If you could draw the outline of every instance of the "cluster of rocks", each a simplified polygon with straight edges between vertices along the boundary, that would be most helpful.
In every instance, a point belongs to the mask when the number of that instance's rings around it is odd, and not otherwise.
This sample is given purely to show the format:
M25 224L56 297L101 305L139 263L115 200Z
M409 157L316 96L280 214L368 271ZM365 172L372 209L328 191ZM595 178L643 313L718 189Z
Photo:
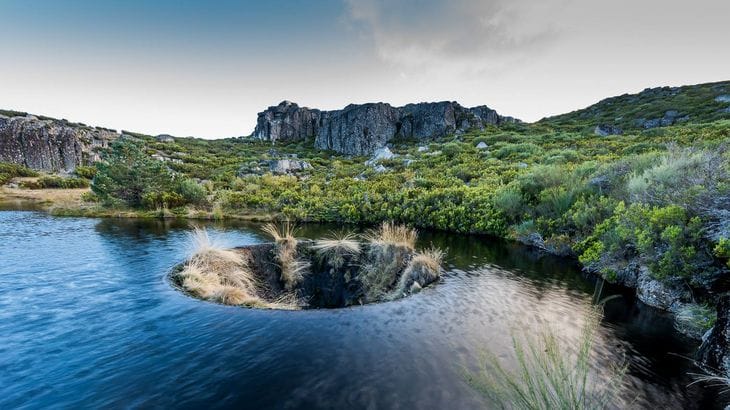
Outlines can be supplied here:
M299 159L297 154L293 154L283 155L274 150L270 150L269 155L272 159L265 159L242 165L237 172L238 176L261 175L267 172L278 175L286 175L297 174L312 167L309 162Z
M402 107L394 107L386 103L351 104L340 110L324 111L299 106L293 102L286 101L271 107L259 114L253 137L265 141L296 141L314 137L315 148L353 155L367 155L384 146L391 140L400 139L430 140L466 131L473 128L482 128L486 126L518 121L511 117L500 116L497 112L486 106L466 108L455 102L444 102L409 104Z
M623 130L617 126L606 124L598 124L594 130L594 134L600 136L619 135L623 134Z
M101 150L107 147L111 142L120 136L115 131L101 128L94 128L77 124L72 124L62 120L42 119L30 115L9 117L0 115L0 161L18 164L34 169L52 172L71 172L79 165L89 165L100 159Z
M679 111L675 110L667 110L661 118L648 119L642 118L636 120L636 126L641 128L648 129L673 125L679 123L688 121L691 117L688 115L680 115Z

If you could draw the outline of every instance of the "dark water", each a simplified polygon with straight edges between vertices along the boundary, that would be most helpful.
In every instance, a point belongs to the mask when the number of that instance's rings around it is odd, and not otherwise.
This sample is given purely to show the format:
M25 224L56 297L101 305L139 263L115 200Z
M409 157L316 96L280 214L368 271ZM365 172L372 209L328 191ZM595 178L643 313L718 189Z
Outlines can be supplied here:
M485 238L437 234L422 234L422 242L448 248L449 271L441 284L412 297L395 302L339 310L267 311L221 306L189 298L173 290L164 278L170 267L186 257L189 226L183 222L172 223L100 219L56 218L37 212L0 211L0 408L240 407L245 408L399 408L470 409L486 405L464 381L462 367L473 369L487 349L510 361L511 333L536 332L552 325L566 341L576 340L595 285L568 263ZM676 355L689 355L695 346L674 332L669 318L635 302L629 294L608 303L596 351L596 374L599 378L611 363L628 362L627 392L633 408L711 408L719 405L718 399L698 386L687 387L690 362ZM253 226L233 225L208 225L212 235L230 246L265 241ZM301 235L316 238L326 227L309 227Z

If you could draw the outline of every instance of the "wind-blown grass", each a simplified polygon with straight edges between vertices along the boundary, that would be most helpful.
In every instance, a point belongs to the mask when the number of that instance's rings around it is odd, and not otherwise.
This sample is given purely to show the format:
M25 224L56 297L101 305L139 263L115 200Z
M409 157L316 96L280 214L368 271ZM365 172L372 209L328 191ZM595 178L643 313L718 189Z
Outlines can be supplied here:
M306 261L297 259L297 249L298 241L295 236L296 228L292 223L286 221L280 224L268 223L263 226L262 230L273 238L275 243L276 258L279 264L281 271L281 280L284 284L285 290L292 290L302 279L310 264Z
M552 410L557 409L605 409L616 402L624 368L612 369L610 381L598 383L589 377L591 353L597 330L602 316L599 309L595 308L588 314L577 349L573 351L560 343L554 331L546 330L537 337L526 337L524 342L513 336L513 345L517 363L517 370L513 371L503 367L496 355L489 353L484 362L482 370L476 373L467 372L465 376L468 382L497 408L508 409Z
M191 236L194 247L194 251L180 271L176 274L181 280L182 287L190 293L203 299L212 300L225 304L236 305L258 305L263 303L256 294L256 286L254 278L242 255L236 251L219 247L213 243L205 230L196 228Z
M414 249L417 238L417 230L403 225L399 225L392 222L383 222L378 228L370 231L365 235L365 239L374 244L388 244L405 247L412 250Z
M331 237L317 240L312 247L321 257L326 259L333 267L338 268L342 267L347 257L360 254L361 249L360 242L358 242L355 235L351 233L344 233L342 234L333 234Z

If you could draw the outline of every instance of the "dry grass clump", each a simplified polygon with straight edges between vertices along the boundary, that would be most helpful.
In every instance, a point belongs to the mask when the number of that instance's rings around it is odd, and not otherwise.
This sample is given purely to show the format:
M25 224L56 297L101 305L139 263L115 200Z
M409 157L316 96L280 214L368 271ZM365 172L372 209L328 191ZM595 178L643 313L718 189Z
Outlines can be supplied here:
M361 251L361 247L354 234L350 233L344 233L342 234L334 234L328 238L317 240L312 247L321 257L326 258L331 265L336 268L340 268L344 265L346 257L358 255Z
M211 300L230 305L244 305L257 304L261 302L256 293L256 285L253 275L246 264L242 255L234 250L223 249L213 244L205 230L196 228L191 236L195 248L193 253L180 271L176 274L185 290L194 295L203 299Z
M309 262L297 259L297 249L298 241L295 237L296 227L288 221L282 224L268 223L263 226L262 230L273 238L275 243L276 258L281 269L281 279L286 290L292 290L302 279L304 274L309 268Z
M191 236L194 247L192 254L185 263L180 271L174 274L185 291L196 297L228 305L243 305L253 307L283 309L297 309L299 304L295 294L283 294L279 299L272 302L263 299L259 294L260 286L242 254L232 249L223 249L212 242L206 230L196 228Z
M435 281L439 278L442 270L441 266L445 253L440 249L432 247L414 255L402 275L399 282L397 290L399 294L410 293L419 292L422 288Z
M364 237L373 244L388 244L405 247L414 250L417 237L417 230L403 225L399 225L392 222L383 222L377 229L369 231Z

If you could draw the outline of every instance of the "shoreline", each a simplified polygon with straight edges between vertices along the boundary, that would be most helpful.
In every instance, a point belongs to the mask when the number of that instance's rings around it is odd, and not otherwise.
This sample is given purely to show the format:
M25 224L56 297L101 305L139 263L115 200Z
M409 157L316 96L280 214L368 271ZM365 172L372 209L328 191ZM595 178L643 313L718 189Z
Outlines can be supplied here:
M14 204L8 210L17 210L40 211L53 216L64 217L104 218L127 219L140 219L222 221L229 220L233 221L268 222L275 220L281 214L232 214L214 210L192 209L187 208L185 213L171 211L167 209L144 211L139 210L107 208L95 203L84 201L82 197L90 189L31 189L6 187L0 187L0 210L5 210L4 204ZM605 280L599 273L592 271L580 263L575 255L561 253L537 244L506 237L498 237L498 239L521 245L545 254L574 262L586 275ZM646 303L638 295L638 288L634 286L628 286L619 282L614 283L606 281L615 285L630 289L635 293L636 301L658 311L667 313L675 317L676 312ZM675 326L675 330L694 341L701 340ZM300 220L304 223L333 223L330 221ZM434 229L438 231L464 235L464 233ZM467 235L480 235L475 233Z

